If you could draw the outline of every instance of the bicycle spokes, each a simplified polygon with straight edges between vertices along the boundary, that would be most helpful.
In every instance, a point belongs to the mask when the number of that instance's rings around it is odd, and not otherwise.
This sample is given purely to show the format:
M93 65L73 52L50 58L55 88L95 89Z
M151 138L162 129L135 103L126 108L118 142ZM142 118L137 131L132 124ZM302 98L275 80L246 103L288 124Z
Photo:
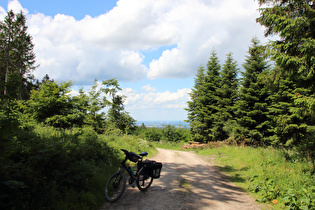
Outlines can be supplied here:
M113 202L119 199L123 193L125 189L126 185L126 179L122 172L117 172L110 178L106 186L105 193L107 200Z

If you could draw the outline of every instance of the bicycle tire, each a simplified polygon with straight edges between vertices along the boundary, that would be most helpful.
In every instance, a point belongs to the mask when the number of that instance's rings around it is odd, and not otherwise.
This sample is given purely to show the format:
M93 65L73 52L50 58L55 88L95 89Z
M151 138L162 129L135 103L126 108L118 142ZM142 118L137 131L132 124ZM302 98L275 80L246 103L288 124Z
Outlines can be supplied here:
M126 176L121 172L117 172L113 174L108 181L105 188L105 195L106 199L110 202L114 202L118 200L121 197L125 190L126 186Z
M145 170L145 167L142 167L139 171L137 176L136 181L137 186L140 191L146 191L151 185L153 181L153 179L152 174L148 174Z

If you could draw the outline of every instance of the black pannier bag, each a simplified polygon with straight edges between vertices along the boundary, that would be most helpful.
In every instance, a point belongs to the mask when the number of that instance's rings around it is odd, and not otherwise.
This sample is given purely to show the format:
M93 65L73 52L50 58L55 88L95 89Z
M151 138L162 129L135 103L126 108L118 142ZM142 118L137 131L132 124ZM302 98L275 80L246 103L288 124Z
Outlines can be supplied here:
M145 160L143 163L147 173L151 175L155 179L160 178L160 175L162 167L162 163L160 162L153 161L149 160Z
M160 175L162 167L162 163L160 162L156 162L153 167L152 177L155 179L160 178Z

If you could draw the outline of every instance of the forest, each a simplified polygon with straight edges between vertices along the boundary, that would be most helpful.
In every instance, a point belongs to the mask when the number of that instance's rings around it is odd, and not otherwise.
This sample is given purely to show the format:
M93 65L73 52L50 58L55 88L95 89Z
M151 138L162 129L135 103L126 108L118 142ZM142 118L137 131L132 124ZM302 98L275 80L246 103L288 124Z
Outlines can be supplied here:
M49 206L53 209L96 209L103 200L103 188L109 176L116 168L122 158L118 151L123 145L134 151L146 150L154 154L155 150L152 142L183 142L194 141L206 143L226 140L234 145L250 146L256 148L275 148L296 153L310 164L312 174L314 174L315 142L315 6L313 1L260 0L260 17L255 20L266 28L265 35L280 37L264 45L255 37L253 38L241 71L233 57L233 53L227 53L223 67L214 49L211 53L207 65L198 68L186 110L190 129L178 128L171 126L166 126L162 129L155 128L137 127L136 122L124 108L125 96L119 93L121 89L117 80L113 78L103 81L95 80L92 87L87 90L81 88L76 96L71 93L72 81L56 82L47 75L40 80L34 78L33 72L37 69L32 37L27 33L26 18L22 13L8 12L4 20L0 24L0 200L0 209L38 209Z
M188 102L188 119L194 140L204 142L222 140L230 138L238 143L256 146L265 146L282 147L299 150L314 161L315 155L315 111L315 75L314 68L315 64L314 15L314 5L312 1L260 1L261 5L270 4L274 6L260 9L261 15L256 21L266 27L265 36L278 35L280 40L271 41L266 45L262 45L258 39L254 37L243 66L244 71L240 71L231 53L227 54L225 62L222 68L215 51L212 52L206 67L201 66L195 76L195 83L190 95L192 100Z

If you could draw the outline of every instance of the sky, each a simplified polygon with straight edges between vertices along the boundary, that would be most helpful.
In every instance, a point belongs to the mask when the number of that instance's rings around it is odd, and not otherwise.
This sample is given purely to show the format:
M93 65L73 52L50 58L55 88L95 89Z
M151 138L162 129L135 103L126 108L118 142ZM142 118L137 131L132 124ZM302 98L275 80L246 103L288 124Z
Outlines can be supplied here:
M238 68L242 68L252 38L256 36L263 43L268 42L264 35L264 28L255 22L259 14L257 1L251 0L117 0L56 0L52 1L44 0L0 0L0 20L4 19L6 12L12 9L16 13L22 10L27 19L28 32L33 38L34 50L38 67L34 72L35 78L42 79L46 74L57 81L74 81L73 94L81 87L87 90L96 79L100 81L117 78L123 93L127 98L124 104L126 109L136 121L181 121L187 119L187 101L190 100L189 93L194 84L194 78L199 66L206 66L212 50L216 51L222 66L228 53L233 53L233 57L238 63Z

